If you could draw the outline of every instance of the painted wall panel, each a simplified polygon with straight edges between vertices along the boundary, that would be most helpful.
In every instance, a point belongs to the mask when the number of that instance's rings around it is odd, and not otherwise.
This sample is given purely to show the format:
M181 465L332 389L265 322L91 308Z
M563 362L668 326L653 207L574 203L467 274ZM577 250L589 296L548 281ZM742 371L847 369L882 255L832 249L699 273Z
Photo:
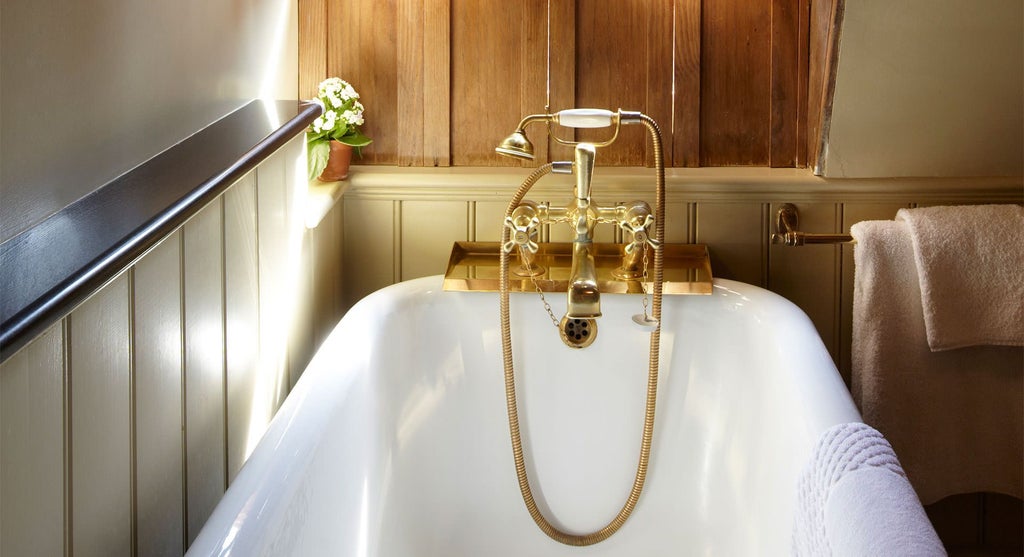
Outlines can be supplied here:
M398 278L395 255L395 202L384 200L346 199L344 206L344 252L343 259L346 272L344 283L344 296L348 308L363 297L378 289L396 282Z
M39 337L0 366L0 452L3 456L0 469L0 555L60 555L64 550L64 419L63 415L64 377L63 322L58 322Z
M187 492L187 539L191 544L226 488L225 442L224 311L223 288L223 234L222 201L218 198L183 226L184 243L185 386Z
M766 231L763 206L759 203L739 203L701 202L696 207L696 242L709 245L713 276L727 278L761 286L765 284L765 262L764 250Z
M256 211L256 172L251 172L236 183L224 195L224 251L226 368L227 408L227 464L228 484L232 481L251 450L249 437L259 358L259 278Z
M167 556L182 555L184 548L184 487L183 390L182 265L182 233L178 231L167 238L135 265L134 309L135 399L136 442L138 551L139 556Z
M296 241L289 229L289 209L288 167L281 150L267 159L257 171L257 207L258 247L260 282L260 360L251 426L255 438L260 423L268 423L288 389L288 332L291 325L291 302L295 299L294 280L298 255Z
M129 276L122 274L79 307L70 318L70 357L71 475L72 551L76 557L120 555L130 555L132 545L131 364L130 344L131 340Z
M414 201L406 201L402 203L401 219L401 276L402 280L444 273L446 268L452 245L456 241L464 241L469 239L468 203L463 201L438 201L434 202Z
M835 360L838 354L838 341L839 259L839 246L834 244L807 245L796 248L779 244L770 246L769 263L769 288L797 304L810 318L815 325L825 345ZM831 233L838 230L837 205L830 203L797 203L801 230ZM772 204L770 213L773 217L780 204Z

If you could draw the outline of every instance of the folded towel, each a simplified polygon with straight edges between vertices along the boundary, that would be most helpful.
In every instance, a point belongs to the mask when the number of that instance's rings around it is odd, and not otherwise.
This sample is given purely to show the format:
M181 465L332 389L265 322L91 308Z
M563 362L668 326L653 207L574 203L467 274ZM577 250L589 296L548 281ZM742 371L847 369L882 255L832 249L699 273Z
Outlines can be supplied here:
M933 352L978 345L1024 345L1024 221L1024 207L1017 205L982 205L978 206L943 206L899 210L896 220L906 222L909 226L919 278L928 343Z
M793 535L793 554L800 556L854 555L861 556L929 556L947 555L906 477L892 448L878 431L863 423L846 423L833 426L822 434L798 481L797 501Z
M866 221L855 224L850 231L856 239L851 364L851 391L865 422L881 431L899 454L901 463L920 499L927 505L952 494L985 491L1024 497L1024 373L1024 348L1007 346L976 346L937 352L928 349L919 280L907 221Z

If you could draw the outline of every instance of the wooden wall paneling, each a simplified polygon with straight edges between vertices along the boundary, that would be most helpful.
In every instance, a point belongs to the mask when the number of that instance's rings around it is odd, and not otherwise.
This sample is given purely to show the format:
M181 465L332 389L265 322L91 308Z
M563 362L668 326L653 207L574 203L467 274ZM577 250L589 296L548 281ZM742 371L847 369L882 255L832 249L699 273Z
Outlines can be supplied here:
M400 137L396 130L401 128L398 115L398 28L397 23L398 11L397 0L326 0L329 28L327 39L327 75L339 77L349 82L360 93L365 109L366 124L361 130L375 142L362 150L362 159L357 162L372 164L398 164Z
M840 247L835 244L806 245L797 249L779 244L770 246L769 265L769 289L796 303L810 318L835 362L839 351L838 333L839 329L839 277ZM832 203L797 203L800 216L800 229L811 231L834 232L840 227L839 207ZM770 214L773 218L780 204L772 204Z
M844 6L845 0L811 0L809 22L808 69L807 134L807 166L813 167L815 174L820 174L823 154L823 147L827 140L835 82L835 73L838 63L839 45Z
M65 543L64 511L65 507L64 428L63 405L65 390L63 323L58 322L0 366L0 454L4 455L0 473L0 551L2 555L63 555Z
M805 137L807 86L807 60L809 0L771 0L771 99L769 167L792 167L805 164L807 141Z
M674 88L673 111L671 123L662 124L663 129L667 127L672 136L673 166L686 167L700 166L701 65L701 6L702 0L677 0L674 7L673 17L675 28L673 43L675 62L673 69L674 75Z
M135 265L134 275L135 431L135 460L137 473L136 510L138 554L144 556L179 556L185 551L184 470L183 407L182 250L182 238L180 230L166 238Z
M713 276L741 281L760 286L766 286L766 264L764 247L766 239L766 228L765 211L761 203L747 202L700 202L696 208L696 243L708 244Z
M674 137L672 132L674 87L674 0L649 0L646 16L646 24L648 31L646 37L646 97L643 111L655 120L659 127L662 137L664 166L669 167L674 166ZM644 142L646 152L645 163L652 168L655 164L654 151L646 130Z
M132 553L133 468L132 464L131 357L130 288L128 274L124 273L104 287L70 315L70 363L69 367L71 439L71 549L76 557L90 556L127 555Z
M226 487L226 439L225 406L223 200L219 198L187 221L183 228L185 355L186 469L187 487L187 530L188 544L192 542L218 502Z
M422 165L427 166L450 166L451 162L450 88L451 50L450 34L451 16L451 0L427 0L424 4L424 65L423 138L424 142Z
M518 84L521 117L531 114L540 114L559 110L549 105L549 81L548 68L549 60L548 33L554 29L550 25L549 16L550 3L546 0L528 0L521 3L524 7L522 14L521 29L519 44L519 74L521 78ZM534 124L526 131L535 148L535 161L533 165L549 161L551 142L547 137L546 130L542 125ZM491 139L495 146L514 129L515 123L509 123L507 131ZM523 166L531 166L530 162L524 162Z
M401 213L401 281L420 277L444 273L450 256L452 244L456 241L468 241L470 228L468 203L463 201L403 201Z
M771 95L771 0L758 0L749 2L704 2L702 15L701 80L701 166L767 166L769 162Z
M360 299L378 289L396 282L399 278L396 256L396 202L388 200L375 200L348 198L344 204L343 266L346 271L343 289L346 309L352 306Z
M578 107L576 103L576 6L575 0L550 0L545 7L550 9L545 19L550 35L550 49L544 44L545 55L549 58L542 65L547 68L543 74L534 72L529 75L545 77L545 89L549 96L550 112L556 112L566 109ZM573 160L573 149L548 138L546 159L538 158L540 162L560 160ZM535 144L540 150L541 138L547 131L538 129L531 132ZM523 115L541 111L540 107L531 105L523 107ZM572 140L576 135L562 129L559 137ZM532 47L540 52L541 46ZM546 32L543 40L548 41Z
M648 93L652 59L658 61L665 59L663 55L651 55L650 50L655 47L671 49L671 42L667 37L663 44L653 45L647 41L652 33L661 37L663 33L650 29L652 22L659 20L670 27L672 21L669 3L647 0L642 2L613 3L577 2L576 37L576 107L637 110L647 113L668 111L647 104L658 95ZM599 151L596 163L603 165L646 165L648 153L647 133L643 126L623 126L615 143ZM611 136L610 129L578 130L577 138L584 141L600 141ZM667 55L669 65L661 69L664 73L663 77L671 81L671 50ZM665 90L664 95L665 102L671 102L670 90Z
M852 369L851 362L852 338L852 315L855 269L853 253L855 248L855 244L845 244L840 246L841 252L841 299L838 310L840 314L840 348L837 355L837 365L844 380L849 387ZM842 233L849 233L850 227L857 222L868 220L892 220L900 208L909 207L908 203L889 202L843 203L841 229Z
M522 166L521 162L494 153L494 147L513 130L522 117L522 84L526 78L523 74L523 22L531 13L532 3L495 0L451 0L451 152L453 165ZM540 138L538 125L527 130L533 140ZM536 66L531 71L544 72L544 66Z
M249 440L253 402L256 393L260 353L259 304L259 266L257 234L256 171L248 173L224 193L224 240L225 314L227 414L227 478L230 485L250 452Z
M327 52L329 23L327 15L327 0L298 0L298 11L299 27L298 31L299 47L298 70L299 76L298 91L301 98L312 98L316 96L316 90L318 83L327 77Z
M397 114L398 166L423 166L425 81L424 68L424 27L425 7L423 2L418 0L398 0L397 5Z

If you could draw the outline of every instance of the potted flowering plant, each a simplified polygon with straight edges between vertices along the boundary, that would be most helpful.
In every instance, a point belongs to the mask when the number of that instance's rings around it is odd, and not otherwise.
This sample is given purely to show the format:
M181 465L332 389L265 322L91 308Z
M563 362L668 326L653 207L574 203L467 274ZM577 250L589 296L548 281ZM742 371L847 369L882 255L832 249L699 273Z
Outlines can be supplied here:
M361 133L358 128L364 123L363 113L365 108L359 101L359 95L349 83L337 77L332 77L321 82L318 87L318 96L312 100L323 107L323 114L314 120L307 132L308 168L310 179L317 178L326 181L342 180L346 178L353 148L358 153L360 149L373 141Z

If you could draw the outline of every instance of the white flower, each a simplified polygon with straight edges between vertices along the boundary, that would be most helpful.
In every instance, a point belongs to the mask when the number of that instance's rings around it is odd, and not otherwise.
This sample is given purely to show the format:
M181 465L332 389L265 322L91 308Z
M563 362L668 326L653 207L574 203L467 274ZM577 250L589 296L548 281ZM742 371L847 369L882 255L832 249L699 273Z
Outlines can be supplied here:
M341 116L344 121L350 125L358 126L363 124L364 122L361 112L357 112L352 110L346 110Z

